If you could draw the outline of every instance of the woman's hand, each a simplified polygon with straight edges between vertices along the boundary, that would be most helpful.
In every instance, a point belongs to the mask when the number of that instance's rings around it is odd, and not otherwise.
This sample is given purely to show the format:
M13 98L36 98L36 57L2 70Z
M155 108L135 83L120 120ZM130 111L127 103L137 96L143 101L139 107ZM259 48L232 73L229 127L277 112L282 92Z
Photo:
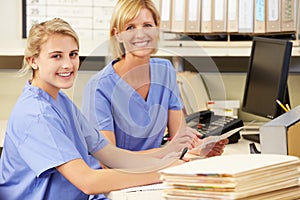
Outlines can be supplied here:
M183 128L178 131L177 132L173 138L170 138L168 143L162 148L157 151L153 152L152 151L152 156L160 158L166 158L177 157L179 158L182 152L185 147L188 147L189 150L197 146L201 141L200 138L199 140L200 134L196 130L189 127L184 127L186 128Z
M215 136L212 136L205 138L198 143L198 148L197 146L193 149L189 151L189 153L200 156L201 157L209 157L222 155L223 152L226 144L228 144L229 140L228 139L224 139L216 142L211 141L211 140L215 140L216 137ZM202 147L200 146L206 143L208 143L208 144Z
M194 129L189 127L186 127L179 130L166 147L167 148L171 151L176 152L181 152L185 147L189 147L187 148L191 149L195 147L199 144L201 143L201 139L198 138L201 136L198 131Z

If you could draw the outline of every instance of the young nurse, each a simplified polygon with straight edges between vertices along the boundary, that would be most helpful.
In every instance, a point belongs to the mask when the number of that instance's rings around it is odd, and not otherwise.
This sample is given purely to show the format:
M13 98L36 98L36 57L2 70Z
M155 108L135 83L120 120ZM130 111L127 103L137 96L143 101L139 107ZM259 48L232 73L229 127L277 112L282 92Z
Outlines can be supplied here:
M157 46L159 35L160 16L154 4L151 0L119 0L116 5L112 16L110 32L112 48L112 52L115 59L111 62L103 69L91 78L85 88L83 97L82 110L87 119L102 132L110 142L118 147L132 151L151 152L158 156L165 156L171 152L181 150L182 146L178 145L174 139L178 133L182 131L191 132L195 135L192 142L192 148L202 143L196 130L187 127L185 121L182 110L182 105L176 80L176 73L171 63L167 59L151 58L151 55L157 51ZM229 142L226 139L207 147L206 151L194 152L202 156L213 156L222 154L224 146ZM167 127L171 142L162 148L161 143Z
M137 154L117 148L109 143L96 129L91 126L79 110L61 90L72 87L79 67L79 44L77 35L67 22L60 19L55 19L34 25L29 32L26 51L25 51L23 72L33 71L32 79L27 82L20 97L11 113L6 132L4 146L0 162L0 199L10 200L65 199L73 200L78 199L88 199L91 195L104 193L123 188L159 182L159 176L157 170L175 163L181 163L178 158L170 156L163 159ZM189 146L194 134L183 133L178 139L183 146ZM93 169L98 160L110 168L116 168L120 170L110 169Z

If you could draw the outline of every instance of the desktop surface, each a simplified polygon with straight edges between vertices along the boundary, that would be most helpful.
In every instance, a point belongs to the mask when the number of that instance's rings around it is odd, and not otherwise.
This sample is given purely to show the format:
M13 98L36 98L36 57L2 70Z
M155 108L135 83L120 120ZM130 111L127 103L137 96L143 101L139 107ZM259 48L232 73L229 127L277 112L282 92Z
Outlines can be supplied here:
M124 190L115 191L108 193L107 197L113 200L135 200L139 199L148 200L154 200L152 199L159 200L164 200L164 193L163 189L156 189L154 190L147 190L143 191L141 190L133 192L134 191L127 192ZM250 145L252 142L247 140L243 138L241 138L237 143L229 144L225 146L223 155L244 154L250 154ZM192 159L196 159L198 158L190 154L186 154L186 156ZM260 145L256 144L256 145L260 151Z

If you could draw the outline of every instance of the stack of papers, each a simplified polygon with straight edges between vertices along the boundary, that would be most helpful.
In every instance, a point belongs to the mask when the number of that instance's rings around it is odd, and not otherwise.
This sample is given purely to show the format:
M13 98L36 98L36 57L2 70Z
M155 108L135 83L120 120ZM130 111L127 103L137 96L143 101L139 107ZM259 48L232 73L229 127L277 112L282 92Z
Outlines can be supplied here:
M241 155L226 155L191 161L182 165L169 168L160 171L163 183L173 187L164 190L164 197L167 199L246 199L273 199L295 199L300 198L300 189L299 185L300 173L300 161L298 157L283 155L261 154L245 154Z

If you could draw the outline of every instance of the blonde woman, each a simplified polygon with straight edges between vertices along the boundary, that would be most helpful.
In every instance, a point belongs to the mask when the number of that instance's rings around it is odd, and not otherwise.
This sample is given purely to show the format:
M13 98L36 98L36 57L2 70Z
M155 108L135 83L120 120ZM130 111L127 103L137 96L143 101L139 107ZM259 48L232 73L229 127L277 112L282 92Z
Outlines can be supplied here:
M182 108L182 104L179 97L179 91L176 82L176 73L172 65L169 60L157 58L151 58L152 54L156 52L159 35L160 17L159 13L151 0L119 0L116 5L112 17L110 31L112 51L114 58L107 66L90 79L85 88L83 97L82 110L85 115L91 123L101 131L111 143L121 148L133 151L150 152L159 157L165 156L172 152L176 152L180 151L184 148L184 144L177 140L177 134L181 132L194 133L194 136L191 141L190 149L202 143L196 130L187 127L183 115ZM229 142L226 139L207 147L205 151L197 152L193 152L204 156L213 156L222 154L224 146ZM171 142L162 148L161 143L167 127Z
M169 158L160 159L144 155L139 155L117 148L109 143L96 129L92 127L78 109L61 89L66 89L72 87L79 67L79 44L77 35L67 22L60 19L55 19L34 25L29 32L27 47L25 51L23 73L33 71L32 79L27 82L20 97L11 113L6 132L4 146L0 162L0 199L12 200L21 199L71 199L88 199L91 195L104 193L123 188L160 182L157 170L170 165L181 163L176 157L170 155ZM185 134L181 139L182 144L189 145L194 134ZM98 170L93 168L98 161L111 168L116 168L120 170L106 169Z

